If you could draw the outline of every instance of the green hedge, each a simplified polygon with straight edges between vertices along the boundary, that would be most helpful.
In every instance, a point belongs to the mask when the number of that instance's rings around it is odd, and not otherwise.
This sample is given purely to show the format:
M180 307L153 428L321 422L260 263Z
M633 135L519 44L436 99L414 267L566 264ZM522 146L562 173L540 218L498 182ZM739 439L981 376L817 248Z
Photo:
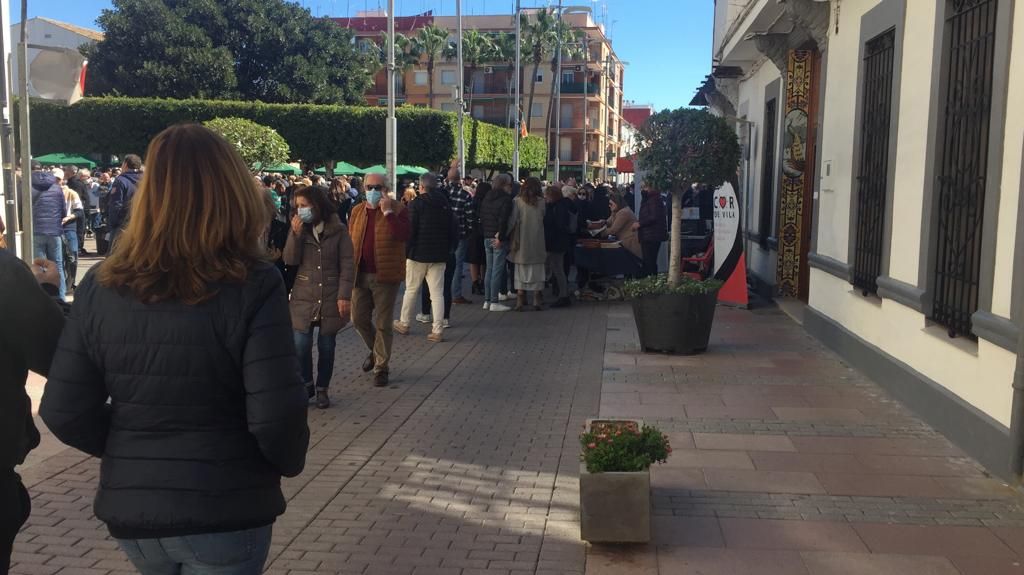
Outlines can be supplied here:
M355 164L368 165L382 163L385 157L385 108L296 104L266 104L256 102L127 98L85 98L70 107L34 101L31 110L33 155L55 152L116 155L131 153L143 154L150 140L169 125L185 122L202 122L220 117L246 118L274 129L288 142L294 159L315 163L341 159ZM435 168L449 165L456 153L457 120L455 114L417 108L401 107L396 111L399 138L398 153L400 163ZM467 167L506 170L511 168L514 132L502 127L466 119ZM541 170L545 163L545 145L541 138L527 137L521 143L521 167L528 170Z

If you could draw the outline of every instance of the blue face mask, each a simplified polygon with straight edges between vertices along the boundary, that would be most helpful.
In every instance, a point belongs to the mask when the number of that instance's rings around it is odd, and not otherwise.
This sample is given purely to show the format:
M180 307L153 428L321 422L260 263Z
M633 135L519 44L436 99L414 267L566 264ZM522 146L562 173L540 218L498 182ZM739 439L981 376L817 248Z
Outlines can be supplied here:
M366 193L366 197L367 201L372 207L376 208L380 202L382 198L382 192L379 190L368 190Z
M313 216L313 212L311 207L300 207L296 210L301 221L308 224L312 223L314 218Z

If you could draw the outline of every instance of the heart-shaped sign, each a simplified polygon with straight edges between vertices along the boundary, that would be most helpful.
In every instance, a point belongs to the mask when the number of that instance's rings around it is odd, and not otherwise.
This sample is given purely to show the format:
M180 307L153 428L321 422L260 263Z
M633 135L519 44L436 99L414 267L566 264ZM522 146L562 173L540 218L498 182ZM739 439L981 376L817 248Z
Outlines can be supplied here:
M719 196L719 204L722 209L726 208L727 203L727 199L723 196Z

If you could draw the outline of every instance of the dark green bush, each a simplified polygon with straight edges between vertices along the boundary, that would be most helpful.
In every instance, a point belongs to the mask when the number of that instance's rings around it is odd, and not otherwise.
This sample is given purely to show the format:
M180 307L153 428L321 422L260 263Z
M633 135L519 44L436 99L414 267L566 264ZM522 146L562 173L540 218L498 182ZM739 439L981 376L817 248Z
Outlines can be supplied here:
M144 153L151 139L168 126L184 122L202 122L221 117L245 118L276 130L291 146L292 158L314 164L339 159L363 166L381 163L385 160L385 121L387 112L385 108L299 104L267 104L256 102L205 100L172 100L137 98L85 98L71 107L33 101L31 112L33 155L55 152L113 154ZM398 153L400 163L435 168L448 166L457 153L457 122L455 114L402 106L396 113L398 124ZM466 131L467 167L474 168L509 170L512 162L513 130L467 119ZM521 164L524 169L539 170L545 165L545 147L542 138L529 137L522 140Z
M667 436L654 427L644 425L641 429L634 421L595 421L580 437L582 449L581 457L589 473L614 472L634 472L647 470L654 463L665 462L672 450Z

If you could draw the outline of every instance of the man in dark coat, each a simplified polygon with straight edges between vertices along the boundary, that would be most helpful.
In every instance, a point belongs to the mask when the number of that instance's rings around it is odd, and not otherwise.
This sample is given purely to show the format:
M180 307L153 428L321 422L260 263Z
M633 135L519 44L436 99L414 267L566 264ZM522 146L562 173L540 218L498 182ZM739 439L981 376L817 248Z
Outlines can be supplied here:
M642 276L646 277L657 274L658 268L658 258L662 243L668 239L667 222L665 214L665 208L659 192L645 185L642 197L638 222L634 225L637 229L642 248L643 260Z
M125 157L120 174L113 182L108 203L108 226L111 237L111 242L115 241L117 236L124 228L130 215L131 201L142 178L142 162L140 156L130 154Z
M0 573L7 573L14 539L30 513L30 498L14 467L23 463L29 451L38 445L40 437L32 418L31 402L24 389L29 370L46 376L64 323L63 309L55 300L61 280L56 262L37 259L30 268L18 259L11 250L0 250L0 336Z
M62 301L65 296L65 285L63 249L64 236L62 222L67 213L67 207L64 194L57 177L51 173L42 171L41 165L34 163L31 177L34 257L56 262L60 273L59 297Z
M421 283L426 279L430 295L432 311L432 331L428 338L431 342L442 342L444 326L444 289L445 273L450 255L454 253L459 240L459 233L447 192L441 187L439 178L435 174L428 173L421 176L420 183L425 192L416 197L409 205L410 221L410 236L407 246L406 277L405 282L406 288L399 320L394 322L394 330L398 333L404 335L409 333L409 326L419 293Z

